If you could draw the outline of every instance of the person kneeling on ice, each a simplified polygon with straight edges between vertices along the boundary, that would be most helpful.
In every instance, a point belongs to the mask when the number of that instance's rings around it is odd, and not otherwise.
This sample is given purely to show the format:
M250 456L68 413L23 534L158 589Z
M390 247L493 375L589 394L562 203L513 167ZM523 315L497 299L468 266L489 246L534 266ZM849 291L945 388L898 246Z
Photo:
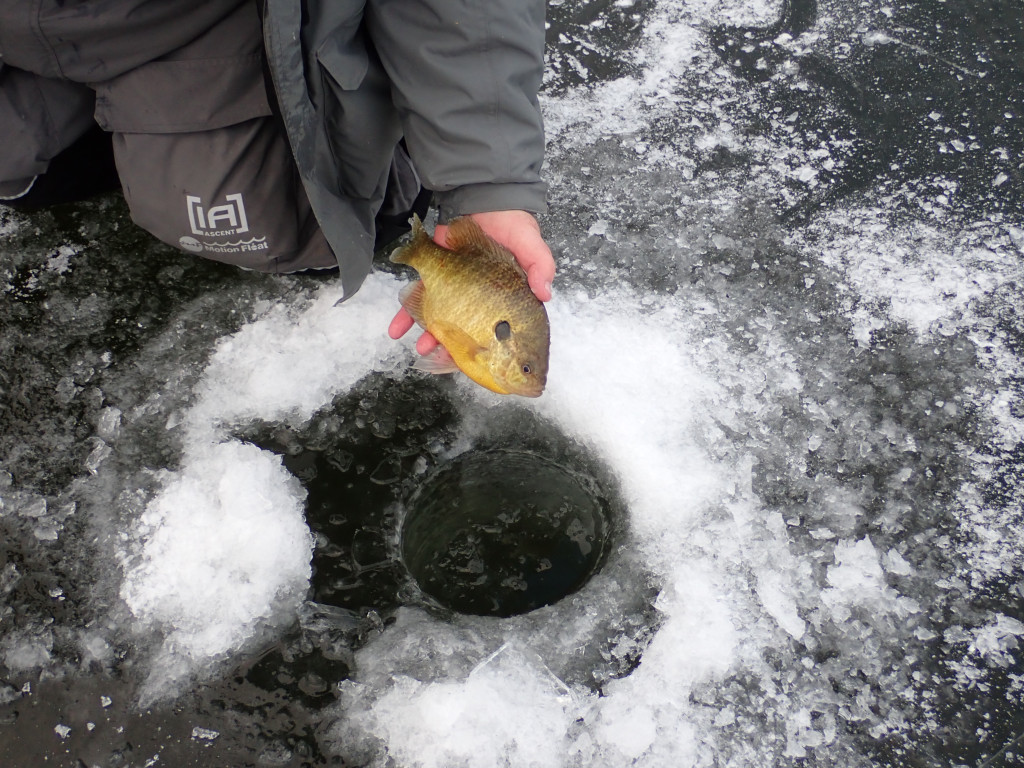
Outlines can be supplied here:
M405 233L412 213L423 216L432 198L439 210L434 239L444 246L450 221L465 214L514 255L538 300L549 301L556 267L533 214L545 211L546 186L540 176L545 142L537 96L543 68L545 0L379 0L302 3L294 0L185 0L0 1L0 202L23 211L77 199L121 186L135 222L169 245L212 259L271 273L338 269L346 299L356 292L370 270L374 251ZM403 307L391 322L389 334L398 339L415 324ZM438 341L425 332L415 345L421 354L431 353Z

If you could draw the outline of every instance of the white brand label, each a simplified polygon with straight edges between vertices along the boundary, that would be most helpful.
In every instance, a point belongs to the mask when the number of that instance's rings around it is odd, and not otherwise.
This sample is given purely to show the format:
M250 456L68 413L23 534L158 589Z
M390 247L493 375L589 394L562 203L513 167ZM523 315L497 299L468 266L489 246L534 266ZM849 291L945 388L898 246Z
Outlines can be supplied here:
M225 204L204 208L200 197L188 195L186 197L190 226L193 234L211 237L227 236L241 234L249 231L242 194L225 195Z

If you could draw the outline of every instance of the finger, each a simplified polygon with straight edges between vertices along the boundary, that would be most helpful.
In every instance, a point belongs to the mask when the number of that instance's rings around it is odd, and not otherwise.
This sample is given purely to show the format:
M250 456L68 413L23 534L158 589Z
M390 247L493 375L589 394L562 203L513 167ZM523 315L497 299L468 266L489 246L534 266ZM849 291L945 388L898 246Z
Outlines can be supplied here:
M538 234L527 238L517 243L515 248L510 248L527 275L529 285L534 294L542 301L547 301L551 299L552 284L555 274L555 264L549 247Z
M539 234L529 237L515 252L517 259L526 272L530 288L541 301L547 301L551 299L552 282L555 276L556 266L550 249Z
M545 268L543 264L535 264L528 269L527 274L528 282L532 291L540 301L545 302L550 301L552 297L552 282L554 270Z
M433 335L428 332L424 332L417 341L416 346L416 350L419 354L424 355L428 354L434 349L440 345Z
M388 330L389 336L393 339L398 339L411 329L415 322L407 310L403 307L397 313L390 323Z

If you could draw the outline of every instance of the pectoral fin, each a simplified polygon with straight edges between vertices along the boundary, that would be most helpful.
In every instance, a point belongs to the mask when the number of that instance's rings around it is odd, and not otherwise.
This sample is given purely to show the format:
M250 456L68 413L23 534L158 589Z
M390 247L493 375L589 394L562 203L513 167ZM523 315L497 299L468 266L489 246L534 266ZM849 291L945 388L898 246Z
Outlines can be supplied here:
M446 323L436 323L430 331L441 344L431 352L421 357L414 363L413 368L432 374L443 374L461 371L469 373L480 365L482 357L487 351L485 347L480 346L466 333L457 327Z
M481 364L488 353L487 348L480 345L467 333L457 326L442 322L436 322L429 330L434 336L445 348L464 372L467 366Z
M432 325L430 331L448 352L458 369L476 383L499 394L508 394L507 390L495 380L489 368L490 358L490 350L476 342L469 334L457 327L441 323Z

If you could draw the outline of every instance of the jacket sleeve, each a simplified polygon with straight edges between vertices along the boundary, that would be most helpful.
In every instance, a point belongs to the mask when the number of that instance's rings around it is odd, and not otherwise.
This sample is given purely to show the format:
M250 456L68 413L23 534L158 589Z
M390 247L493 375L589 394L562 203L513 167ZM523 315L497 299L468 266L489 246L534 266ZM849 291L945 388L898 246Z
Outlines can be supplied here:
M546 210L546 186L539 177L544 153L544 135L538 96L543 74L545 0L367 0L367 30L392 84L392 93L413 162L426 187L434 191L442 223L459 214L520 208L534 213Z

